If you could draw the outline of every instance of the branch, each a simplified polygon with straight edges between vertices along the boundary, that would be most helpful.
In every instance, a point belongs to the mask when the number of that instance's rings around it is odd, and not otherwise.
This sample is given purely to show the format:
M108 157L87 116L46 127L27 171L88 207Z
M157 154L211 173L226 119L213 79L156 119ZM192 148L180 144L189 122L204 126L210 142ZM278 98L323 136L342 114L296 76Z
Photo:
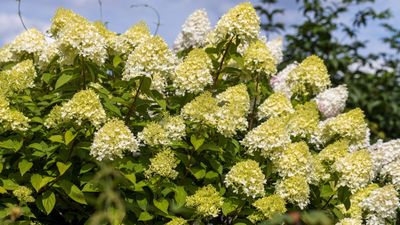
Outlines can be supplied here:
M158 32L158 30L161 24L160 21L160 15L157 9L147 4L134 4L130 6L130 8L137 7L143 7L150 8L156 15L157 19L156 28L154 34L155 36Z
M135 104L140 93L140 90L144 81L144 79L145 78L141 77L139 85L137 90L136 91L133 102L132 103L129 108L128 114L127 115L126 120L128 123L130 116L131 118L131 114L135 111L136 104Z
M99 9L100 17L100 21L103 22L103 14L102 5L102 1L100 0L98 0Z
M16 0L18 3L18 11L17 11L20 21L22 25L26 31L28 30L26 26L22 17L21 8L21 0Z
M219 76L222 70L223 65L228 52L231 44L232 44L233 38L236 36L232 36L228 43L227 42L227 46L224 52L218 69L213 79L213 87L215 87L217 83L218 79Z

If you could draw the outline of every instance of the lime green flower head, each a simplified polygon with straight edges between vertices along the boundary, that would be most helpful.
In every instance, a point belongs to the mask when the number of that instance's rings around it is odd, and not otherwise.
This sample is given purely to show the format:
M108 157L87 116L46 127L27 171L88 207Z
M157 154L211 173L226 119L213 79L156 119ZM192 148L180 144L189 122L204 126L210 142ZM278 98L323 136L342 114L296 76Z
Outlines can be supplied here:
M221 197L219 193L211 184L200 188L196 191L194 195L188 196L186 199L186 206L195 208L197 213L202 216L206 217L210 216L213 217L217 217L221 210L223 203L223 197Z
M259 40L255 40L257 41L252 42L247 49L244 54L244 67L254 73L264 73L270 76L276 73L277 71L277 61L264 41Z
M267 118L275 117L292 113L294 110L292 105L290 101L284 93L280 92L277 92L272 94L259 106L258 111L258 116L260 119Z
M148 179L149 178L155 175L172 179L174 179L178 176L178 172L174 169L178 166L178 161L173 151L169 149L164 149L155 155L155 157L150 159L150 164L149 168L145 171L145 175Z
M281 214L285 213L287 210L285 206L286 203L284 199L277 195L274 194L269 196L259 199L252 204L255 208L263 214L265 220L266 219L271 219L274 215Z
M310 96L315 95L323 91L331 84L329 76L327 69L322 60L318 56L312 55L304 60L294 69L289 73L286 81L294 95L305 96Z
M247 160L238 163L233 166L226 176L224 182L227 187L232 187L235 193L242 193L249 197L255 198L259 196L264 196L265 194L264 185L266 181L265 176L259 166L258 162L251 160Z

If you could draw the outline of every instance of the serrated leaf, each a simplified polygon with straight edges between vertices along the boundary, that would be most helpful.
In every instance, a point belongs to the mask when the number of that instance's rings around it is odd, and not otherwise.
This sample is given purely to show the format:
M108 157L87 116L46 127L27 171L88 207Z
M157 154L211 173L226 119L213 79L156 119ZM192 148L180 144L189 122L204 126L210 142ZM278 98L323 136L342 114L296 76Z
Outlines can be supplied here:
M190 140L196 151L197 150L203 145L203 144L205 140L204 138L198 138L194 135L191 135Z
M21 175L22 176L28 171L30 170L33 165L33 163L28 161L24 159L22 160L18 163L18 167Z
M159 200L153 199L153 204L159 209L163 212L167 214L168 214L168 210L169 202L165 199L163 198Z
M77 186L70 182L65 180L61 180L60 182L59 180L59 184L64 191L70 198L79 203L83 204L87 204L85 197L83 193Z
M57 89L69 82L73 77L72 75L64 74L62 74L57 80L55 85L55 89Z
M71 129L67 131L64 136L65 142L66 146L67 145L72 142L77 135L77 133L74 134L71 130Z
M58 169L60 176L64 174L70 167L72 165L71 162L69 162L66 164L65 164L61 162L57 162L56 165Z
M41 201L44 209L47 215L49 215L53 209L55 205L56 201L56 198L54 193L50 191L45 191L47 192L43 193Z
M8 139L8 140L0 142L0 148L3 148L12 150L16 152L17 151L22 147L23 143L23 141L21 140L16 140Z
M148 221L153 219L154 217L154 216L147 212L143 212L139 215L139 219L137 220L142 221Z

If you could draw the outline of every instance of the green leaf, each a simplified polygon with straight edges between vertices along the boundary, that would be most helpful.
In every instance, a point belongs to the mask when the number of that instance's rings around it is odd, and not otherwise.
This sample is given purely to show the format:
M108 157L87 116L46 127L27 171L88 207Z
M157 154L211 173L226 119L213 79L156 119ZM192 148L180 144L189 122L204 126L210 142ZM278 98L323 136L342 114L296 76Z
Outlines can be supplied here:
M128 174L122 173L124 177L128 180L133 184L136 184L136 177L134 173Z
M85 197L83 193L77 186L70 182L66 180L62 180L58 182L60 183L59 184L64 191L70 198L79 203L83 204L87 204Z
M74 134L71 130L70 128L65 134L64 136L65 140L65 144L67 145L72 142L77 135L77 133Z
M191 135L190 140L196 151L197 150L203 145L203 144L205 140L204 138L198 138L194 135Z
M348 187L339 187L338 192L338 197L339 201L341 201L344 205L347 211L350 207L350 199L351 193Z
M234 198L229 198L225 199L223 204L222 207L222 211L225 216L233 212L238 208L241 203L242 202L238 199Z
M121 57L119 55L115 55L113 59L113 64L114 68L118 67L118 66L122 61Z
M183 186L179 186L175 188L174 191L175 192L174 199L178 207L183 207L186 202L187 193L184 188Z
M153 201L154 205L163 212L167 214L168 214L168 210L169 202L165 199L163 198L159 200L153 199Z
M54 180L54 178L52 177L42 177L41 175L37 174L33 174L31 177L31 183L34 188L36 191L37 192L46 185L50 182Z
M66 164L65 164L61 162L57 162L56 165L60 174L60 176L64 174L70 167L72 165L71 162L69 162Z
M49 73L43 73L42 76L42 80L47 84L49 84L50 80L53 75Z
M28 171L30 170L33 165L33 163L28 161L24 159L22 160L18 163L18 167L21 175L22 176Z
M210 171L206 173L205 178L205 179L214 180L214 179L218 179L219 175L219 174L213 171Z
M63 137L60 135L54 135L49 138L50 141L60 143L64 143Z
M141 80L142 84L140 90L144 93L148 95L151 95L150 89L152 81L149 77L141 77L142 81Z
M155 217L147 212L143 212L139 215L139 219L137 220L142 221L148 221L153 219Z
M204 169L194 168L190 170L193 175L194 175L197 180L199 180L205 177L206 173L206 170Z
M53 209L55 205L56 201L56 198L54 193L50 191L45 191L47 192L43 193L41 201L44 209L47 215L49 215Z
M23 146L23 140L8 139L8 140L0 142L0 148L3 148L12 150L16 152L17 151Z
M73 77L72 75L64 74L60 76L57 80L55 85L55 89L57 89L69 82Z
M147 210L147 207L148 203L146 198L144 197L141 199L137 199L136 201L139 207L143 210Z
M2 172L3 168L3 163L1 161L0 166L0 174Z
M0 194L4 194L8 192L7 191L4 187L0 186Z

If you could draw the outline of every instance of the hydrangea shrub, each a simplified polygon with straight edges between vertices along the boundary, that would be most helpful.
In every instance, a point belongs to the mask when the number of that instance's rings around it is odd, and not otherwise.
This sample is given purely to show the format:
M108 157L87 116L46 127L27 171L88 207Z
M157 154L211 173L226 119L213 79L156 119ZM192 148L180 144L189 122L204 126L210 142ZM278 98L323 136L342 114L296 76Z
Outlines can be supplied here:
M91 22L67 9L57 9L49 31L52 41L35 29L28 30L0 49L0 222L4 224L164 224L172 225L199 224L361 224L378 225L391 224L395 221L399 205L400 175L400 140L370 144L368 127L361 109L344 110L348 95L346 86L332 87L324 62L317 55L312 55L299 62L293 62L279 71L283 56L281 39L269 40L260 35L260 21L252 5L246 2L230 9L212 29L205 10L197 10L187 19L171 50L161 37L152 35L145 22L140 22L121 34L110 31L100 22Z

